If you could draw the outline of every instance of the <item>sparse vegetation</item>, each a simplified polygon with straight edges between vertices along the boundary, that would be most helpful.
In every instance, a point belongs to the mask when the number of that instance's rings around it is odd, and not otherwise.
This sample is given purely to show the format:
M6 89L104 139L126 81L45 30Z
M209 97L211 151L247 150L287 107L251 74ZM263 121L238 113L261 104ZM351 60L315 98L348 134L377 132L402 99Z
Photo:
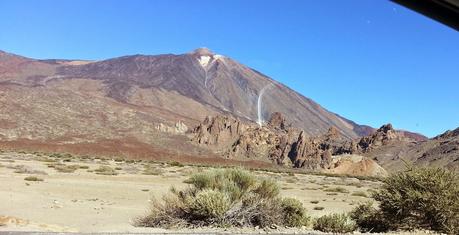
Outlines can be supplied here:
M176 161L173 161L168 164L171 166L179 167L183 167L185 166L181 163Z
M374 208L371 202L360 204L356 207L349 213L351 218L355 221L361 232L386 232L390 229L390 225L387 220L384 219L382 213L378 210Z
M349 193L350 192L346 189L342 187L336 187L332 188L327 188L322 191L329 192L345 193Z
M37 158L38 161L47 162L57 162L55 161L57 160L46 157L41 157Z
M275 224L284 226L299 227L307 224L309 220L305 210L300 201L290 198L280 198L279 193L279 186L271 180L257 178L252 174L246 171L238 169L217 169L194 174L185 181L190 187L183 190L171 189L169 194L165 195L161 201L154 199L150 214L137 220L137 226L169 227L174 226L217 226L221 227L232 226L255 226L266 227Z
M310 201L310 203L314 204L318 204L320 202L317 200L312 200L314 201Z
M440 168L412 168L406 171L394 174L387 178L379 192L372 196L379 204L380 210L385 220L388 220L393 227L392 229L426 229L451 234L459 234L459 177L456 173Z
M142 174L147 175L161 175L165 172L162 169L153 167L148 165L144 168L144 172L143 170Z
M317 210L323 210L324 208L325 207L317 206L312 209Z
M72 173L76 171L78 169L80 169L80 165L72 165L58 164L54 164L54 166L53 168L57 171L61 173Z
M364 192L360 191L355 191L357 192L354 192L350 195L352 196L367 197L369 196Z
M332 214L330 215L325 215L321 217L320 217L314 222L313 229L316 230L329 233L350 233L356 230L357 228L356 224L355 223L348 215L344 214Z
M108 166L102 165L104 166L98 166L100 167L96 169L93 171L97 173L95 174L106 175L115 175L119 174L115 171L116 170Z
M27 176L29 177L25 177L24 180L27 181L45 181L43 179L35 176Z
M286 179L286 182L289 183L295 183L299 180L298 179L293 177L294 178L290 178Z
M16 165L11 168L15 169L14 173L25 174L32 174L47 175L47 173L43 171L39 170L35 170L30 168L23 165Z

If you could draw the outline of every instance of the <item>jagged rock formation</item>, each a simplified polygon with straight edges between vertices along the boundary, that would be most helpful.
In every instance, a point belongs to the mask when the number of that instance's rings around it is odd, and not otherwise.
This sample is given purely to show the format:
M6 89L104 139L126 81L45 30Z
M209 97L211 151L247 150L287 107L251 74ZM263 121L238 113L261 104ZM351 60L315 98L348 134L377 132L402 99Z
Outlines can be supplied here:
M233 142L242 133L249 127L237 119L231 118L227 116L217 116L215 117L208 117L193 130L194 135L192 139L195 142L202 145L213 146L219 146L226 145Z
M211 148L228 158L237 159L253 159L269 161L279 165L316 170L332 168L332 156L344 154L349 154L357 151L357 147L355 143L344 138L336 128L330 128L326 134L320 136L314 137L307 136L304 131L290 127L283 115L279 113L274 113L266 126L260 127L252 123L242 121L228 117L219 116L212 118L206 118L202 124L195 128L192 134L192 141L200 145L203 145Z
M459 128L444 133L431 139L422 141L415 141L411 139L404 139L401 141L386 141L384 145L377 148L374 148L369 151L364 152L364 155L377 161L381 165L390 171L406 170L406 164L412 164L418 166L433 166L444 167L449 169L459 171Z
M227 158L243 160L252 159L271 162L278 165L313 170L327 170L334 173L351 174L360 174L378 176L383 176L388 173L377 164L381 164L391 171L402 169L404 164L400 161L412 162L417 165L437 164L453 169L457 169L459 162L459 128L453 131L449 131L430 140L420 142L393 128L391 124L384 125L369 135L355 140L350 140L342 136L338 128L331 127L326 134L312 137L307 135L304 131L291 127L285 117L280 113L274 113L269 121L265 126L261 127L252 122L244 121L229 117L218 116L213 118L209 117L191 133L193 142L203 147L210 148L218 154ZM359 156L359 161L346 156Z
M362 152L368 152L372 150L388 144L391 142L396 141L408 141L408 139L406 138L401 134L395 130L394 129L391 124L386 124L381 127L372 134L369 136L365 136L360 139L357 144L357 148Z

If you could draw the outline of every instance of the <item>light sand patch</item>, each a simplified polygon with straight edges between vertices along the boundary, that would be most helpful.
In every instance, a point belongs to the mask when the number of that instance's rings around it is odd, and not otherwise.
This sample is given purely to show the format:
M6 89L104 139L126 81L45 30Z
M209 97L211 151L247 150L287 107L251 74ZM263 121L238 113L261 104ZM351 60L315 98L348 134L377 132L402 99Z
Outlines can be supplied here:
M43 156L39 157L25 154L14 154L15 163L4 164L21 165L35 171L44 171L46 175L38 175L45 180L41 182L34 182L24 181L25 174L15 173L15 169L0 167L0 212L5 215L20 219L17 226L10 222L5 226L0 226L0 231L13 230L44 231L114 232L164 232L169 230L150 228L137 228L132 225L133 219L148 212L149 203L152 196L159 197L168 192L171 186L175 186L179 188L188 187L183 182L189 175L205 168L187 166L181 167L152 163L106 161L85 159L81 160L72 158L71 162L65 162L55 157L57 163L85 165L88 169L77 169L72 173L63 173L49 167ZM254 171L258 176L274 178L284 190L280 191L283 196L298 198L308 210L308 213L314 217L333 212L345 212L351 210L356 203L371 199L358 196L351 196L353 192L366 190L378 186L377 182L363 181L353 178L342 178L313 175L276 173L260 171ZM93 171L102 165L116 169L117 175L98 175ZM335 195L327 195L324 186L337 186L346 188L349 193L339 193ZM143 174L144 168L160 169L157 174L149 175ZM323 211L313 210L317 206L324 207ZM0 158L7 156L12 153L1 153ZM212 230L200 229L192 232L199 231L203 232ZM243 232L260 232L248 229ZM315 204L310 202L316 200L320 201ZM184 229L179 231L192 231Z

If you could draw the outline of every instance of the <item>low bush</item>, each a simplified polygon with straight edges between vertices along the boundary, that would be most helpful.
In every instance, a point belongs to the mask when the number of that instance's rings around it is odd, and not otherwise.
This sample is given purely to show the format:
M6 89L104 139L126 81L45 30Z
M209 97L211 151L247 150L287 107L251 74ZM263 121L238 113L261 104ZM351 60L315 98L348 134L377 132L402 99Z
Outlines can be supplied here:
M352 196L367 197L369 196L364 192L360 191L355 191L357 192L354 192L350 195Z
M81 168L80 167L79 165L72 165L58 164L54 164L54 166L53 168L57 171L63 173L72 173L76 171L76 170Z
M405 171L394 174L384 180L382 188L373 197L379 204L380 210L384 218L397 229L409 230L414 229L423 229L436 231L451 234L459 234L459 176L454 172L439 168L412 168Z
M331 192L344 193L348 193L350 192L346 189L342 187L337 187L333 188L327 188L323 190L326 192Z
M24 180L27 181L45 181L41 178L39 178L35 176L27 176L29 177L25 177Z
M161 175L165 172L163 170L159 168L155 168L150 166L146 166L143 171L142 174L147 175Z
M185 166L181 163L176 161L173 161L169 163L170 166L183 167Z
M459 234L459 176L454 172L439 168L411 168L405 171L393 174L384 180L380 190L372 192L372 196L379 205L379 209L374 209L371 205L365 204L357 206L350 214L359 226L361 231L382 232L390 230L430 230L443 233L452 234Z
M307 224L310 218L307 216L306 211L302 204L299 200L292 198L283 198L281 202L282 213L284 222L283 224L289 227L300 227Z
M280 198L279 193L279 187L275 182L265 179L259 179L249 172L239 169L216 169L194 174L184 182L191 184L188 188L181 190L173 188L160 200L153 200L150 214L144 217L138 218L136 222L137 226L159 227L186 226L217 226L221 227L232 226L252 226L267 227L274 224L282 226L297 227L307 225L309 219L303 206L300 201L290 198Z
M361 232L375 232L380 233L390 231L391 227L387 220L385 220L380 211L374 208L371 202L360 204L352 210L349 214L351 218L355 221Z
M97 173L95 174L106 175L115 175L119 174L115 171L116 170L108 166L98 166L100 167L96 169L93 171Z
M316 230L329 233L350 233L356 230L357 228L356 224L355 223L348 215L344 214L332 214L330 215L325 215L321 217L320 217L314 222L313 229Z

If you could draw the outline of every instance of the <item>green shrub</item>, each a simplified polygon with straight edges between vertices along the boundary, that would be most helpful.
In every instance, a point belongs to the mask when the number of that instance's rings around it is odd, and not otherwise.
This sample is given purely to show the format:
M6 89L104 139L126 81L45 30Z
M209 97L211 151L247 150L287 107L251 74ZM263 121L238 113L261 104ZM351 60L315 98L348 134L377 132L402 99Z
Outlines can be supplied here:
M310 218L307 216L306 209L305 209L300 201L296 199L292 198L284 198L281 202L282 212L283 210L283 215L284 225L291 227L299 227L307 225L308 222Z
M95 174L106 175L117 175L118 173L112 168L108 166L98 166L100 167L96 169L93 171L97 173Z
M254 189L254 192L260 196L262 198L274 198L278 196L280 191L278 186L275 181L267 179L263 179L259 185Z
M185 166L181 163L176 161L173 161L169 163L170 166L183 167Z
M355 221L361 232L376 232L380 233L390 231L391 227L387 220L384 219L380 211L374 208L371 202L360 204L352 210L349 214L351 218Z
M27 176L29 177L25 177L24 180L29 181L45 181L41 178L39 178L35 176Z
M191 213L195 219L200 220L209 220L213 222L220 222L223 218L225 213L229 210L230 206L230 200L227 195L222 192L211 189L206 189L198 192L195 196L191 198L187 201L188 207Z
M232 201L240 199L242 195L248 191L248 189L254 186L256 181L254 176L249 173L245 171L239 170L214 170L194 174L187 180L184 182L192 184L195 188L199 190L210 189L215 189L229 194Z
M459 178L457 174L441 168L412 168L406 171L397 173L385 179L382 188L372 196L378 203L383 217L396 229L408 230L415 229L426 229L451 234L459 234Z
M76 170L81 168L80 167L79 165L68 165L62 164L58 163L60 164L54 164L54 166L53 168L57 171L63 173L72 173L76 171ZM51 167L53 165L48 165L48 167Z
M354 192L350 195L352 196L367 197L369 196L364 192L360 191L355 191L357 192Z
M283 226L296 227L306 225L309 219L303 206L297 199L282 199L279 195L279 186L273 181L265 179L259 179L249 172L239 169L215 169L210 171L200 172L192 175L185 182L191 186L182 190L171 188L170 193L164 196L161 201L153 199L152 208L150 214L137 220L136 225L141 226L167 227L180 226L253 226L266 227L275 224Z
M316 219L315 224L314 222L313 228L314 230L318 230L323 232L332 233L350 233L356 230L356 228L357 228L355 223L348 215L344 214L332 214L330 215L325 215Z

